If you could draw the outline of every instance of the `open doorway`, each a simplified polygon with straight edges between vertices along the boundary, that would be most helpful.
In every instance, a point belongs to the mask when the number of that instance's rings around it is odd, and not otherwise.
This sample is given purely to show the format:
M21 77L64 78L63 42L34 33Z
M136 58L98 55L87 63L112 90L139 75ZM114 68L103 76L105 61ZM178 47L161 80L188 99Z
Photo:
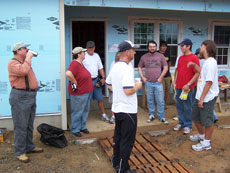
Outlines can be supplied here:
M87 21L89 20L84 21L76 19L75 21L75 19L71 21L71 34L73 35L70 35L71 39L71 46L72 50L75 47L80 46L85 48L86 46L87 41L91 40L95 42L96 47L95 52L98 53L101 59L104 69L106 75L106 35L105 37L106 31L106 21L103 21L99 19L99 21ZM70 100L67 100L67 112L68 116L67 118L68 128L70 127L71 123L71 117L70 115L71 111ZM106 95L105 90L106 90L104 85L101 91L103 91L103 95ZM95 107L93 103L93 105L96 109L97 110L99 109L96 104L97 104L95 101ZM94 108L92 108L92 103L90 110L94 110ZM96 121L94 120L94 118L92 122ZM91 116L91 118L93 117L95 116ZM99 118L99 122L100 124L100 120Z
M72 21L72 48L77 47L75 46L80 46L85 48L86 46L87 41L91 40L95 42L96 48L95 52L99 54L100 57L105 70L105 27L105 22L103 21Z

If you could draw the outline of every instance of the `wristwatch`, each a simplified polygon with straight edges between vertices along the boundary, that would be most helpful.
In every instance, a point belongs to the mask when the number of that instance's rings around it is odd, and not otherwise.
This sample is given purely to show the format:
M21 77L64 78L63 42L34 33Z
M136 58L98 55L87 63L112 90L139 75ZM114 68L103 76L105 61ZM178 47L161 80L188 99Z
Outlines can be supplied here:
M187 85L189 88L191 86L188 82Z

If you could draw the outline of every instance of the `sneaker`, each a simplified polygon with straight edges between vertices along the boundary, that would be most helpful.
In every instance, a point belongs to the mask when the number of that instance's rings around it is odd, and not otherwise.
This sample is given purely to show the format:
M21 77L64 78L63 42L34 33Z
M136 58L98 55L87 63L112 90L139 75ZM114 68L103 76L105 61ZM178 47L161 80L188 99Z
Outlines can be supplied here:
M182 125L181 124L177 124L173 129L175 130L173 131L179 131L182 127Z
M17 156L17 158L18 160L24 163L28 163L29 161L29 159L26 154L21 154L23 155Z
M210 142L207 146L204 142L205 141L199 141L201 142L195 145L192 145L192 149L196 151L210 150L211 150L211 146Z
M149 117L147 121L149 123L155 119L155 116L153 115L149 115Z
M101 121L102 120L106 122L109 122L109 119L107 115L105 114L104 113L101 117Z
M109 123L114 124L115 122L115 116L114 115L112 116L111 117L109 121Z
M192 129L188 127L184 127L184 134L189 134L192 130Z
M195 134L197 135L192 135L188 138L192 141L195 142L199 142L205 138L203 138L199 135L201 134Z
M164 124L168 124L168 121L164 118L163 117L160 121L164 123Z

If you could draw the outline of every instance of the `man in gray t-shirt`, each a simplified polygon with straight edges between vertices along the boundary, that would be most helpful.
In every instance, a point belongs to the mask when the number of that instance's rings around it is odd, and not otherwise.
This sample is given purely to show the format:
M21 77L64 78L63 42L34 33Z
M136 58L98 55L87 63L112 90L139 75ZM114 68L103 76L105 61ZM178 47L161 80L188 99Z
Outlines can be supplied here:
M162 80L168 69L168 66L164 56L160 53L156 52L157 48L157 43L154 41L149 41L148 46L148 48L149 52L143 55L140 60L138 66L138 71L141 78L145 84L145 88L149 113L149 118L146 122L150 122L154 120L155 116L155 110L154 97L155 97L157 104L157 111L158 117L160 121L166 124L169 123L165 120L164 105L164 96ZM142 68L145 68L145 74L143 74Z

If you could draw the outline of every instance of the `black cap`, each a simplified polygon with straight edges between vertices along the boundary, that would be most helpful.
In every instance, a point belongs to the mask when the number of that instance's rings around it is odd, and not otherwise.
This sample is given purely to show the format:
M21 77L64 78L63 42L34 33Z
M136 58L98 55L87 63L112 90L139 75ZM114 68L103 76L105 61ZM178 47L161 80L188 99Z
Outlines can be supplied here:
M123 52L130 49L135 48L137 48L137 46L135 46L132 42L128 40L125 40L123 41L119 44L118 49L119 52Z
M95 47L95 42L93 41L88 41L86 45L86 48L90 48Z
M186 38L182 41L182 42L177 45L181 45L179 46L187 45L191 45L189 46L193 45L192 41L190 39Z

